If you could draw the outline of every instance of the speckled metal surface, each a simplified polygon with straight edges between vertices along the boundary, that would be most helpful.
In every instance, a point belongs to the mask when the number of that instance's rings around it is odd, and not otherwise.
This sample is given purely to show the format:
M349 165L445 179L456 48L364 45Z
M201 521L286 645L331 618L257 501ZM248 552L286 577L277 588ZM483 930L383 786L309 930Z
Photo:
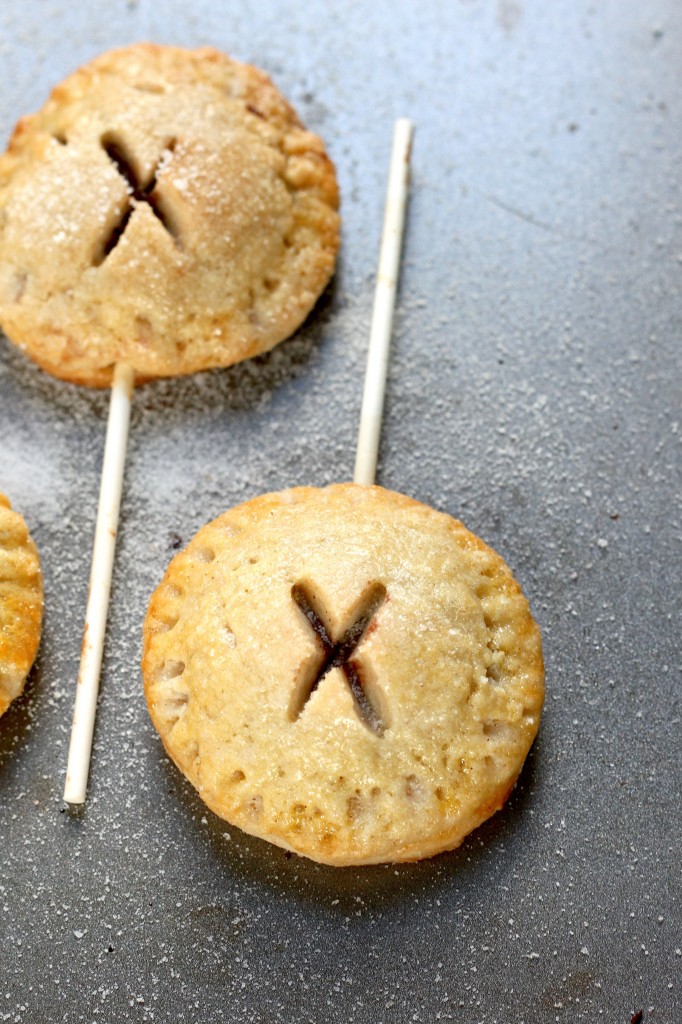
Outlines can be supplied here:
M4 0L0 14L0 133L5 141L18 114L39 107L53 82L104 48L143 38L193 45L210 43L268 70L311 127L322 133L337 164L343 196L343 253L335 283L298 337L250 365L139 389L135 405L89 800L83 812L66 811L61 799L108 398L51 379L0 343L0 484L27 518L43 555L47 606L42 651L25 693L0 722L0 1021L426 1022L453 1020L486 1024L627 1022L641 1009L645 1024L680 1020L680 429L682 10L677 0L620 3L422 0L420 4L295 2L183 3ZM225 508L257 493L303 482L321 484L351 475L392 119L402 114L418 122L406 249L379 480L460 517L509 561L528 595L544 634L549 692L541 732L510 804L455 853L412 866L337 871L310 864L240 834L211 815L163 754L144 707L139 671L140 633L146 602L177 545Z

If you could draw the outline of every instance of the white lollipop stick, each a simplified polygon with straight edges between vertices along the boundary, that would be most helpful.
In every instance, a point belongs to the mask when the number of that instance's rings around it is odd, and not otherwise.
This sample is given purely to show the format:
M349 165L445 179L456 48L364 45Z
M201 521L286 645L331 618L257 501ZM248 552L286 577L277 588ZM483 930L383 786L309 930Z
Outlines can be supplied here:
M89 592L64 792L64 800L71 804L84 804L88 778L96 708L113 566L134 379L134 370L126 364L117 364L114 370L92 560Z
M353 482L364 485L372 485L375 481L387 370L405 218L411 144L413 125L408 119L399 119L395 124L380 255L374 303Z

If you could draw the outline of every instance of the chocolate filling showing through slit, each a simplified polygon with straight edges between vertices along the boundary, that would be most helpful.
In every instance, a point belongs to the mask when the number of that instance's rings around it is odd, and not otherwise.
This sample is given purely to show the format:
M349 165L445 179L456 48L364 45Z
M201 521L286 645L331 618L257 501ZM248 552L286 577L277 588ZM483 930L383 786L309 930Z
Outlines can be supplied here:
M290 719L294 721L299 718L310 698L328 672L339 667L348 682L356 709L363 723L378 736L383 736L386 726L378 707L369 694L361 663L353 656L364 638L379 609L386 599L386 588L381 582L373 582L367 587L359 602L359 610L354 620L338 640L333 639L324 614L309 584L301 581L292 587L291 596L314 630L321 656L309 669L294 695L290 708Z
M172 239L176 247L180 246L179 234L169 210L157 186L157 174L162 161L168 153L173 153L177 140L172 139L159 159L149 182L145 184L139 180L129 156L121 140L114 133L106 133L101 140L102 147L119 174L126 182L128 193L128 200L119 218L103 241L100 250L93 262L95 266L100 265L118 244L137 205L145 202Z

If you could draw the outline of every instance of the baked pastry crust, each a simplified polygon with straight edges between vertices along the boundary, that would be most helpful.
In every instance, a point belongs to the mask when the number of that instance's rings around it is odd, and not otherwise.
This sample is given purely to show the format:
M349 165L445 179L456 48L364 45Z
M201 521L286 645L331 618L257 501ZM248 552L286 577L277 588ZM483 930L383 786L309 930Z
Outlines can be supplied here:
M20 119L0 163L0 322L10 339L42 367L58 377L95 387L110 384L115 362L131 363L140 379L189 373L236 362L267 350L291 334L307 316L332 274L339 241L338 192L334 168L319 137L303 128L294 111L265 74L210 48L190 50L147 43L104 53L58 85L41 111Z
M322 489L302 488L258 497L229 511L199 531L186 550L175 557L150 603L144 627L143 677L150 714L169 754L214 812L245 831L323 863L342 865L414 860L456 847L471 830L504 805L538 729L544 689L540 634L517 583L501 558L457 521L407 497L380 488L341 484ZM353 674L367 701L356 696Z
M34 661L40 641L43 603L42 581L38 553L22 517L12 509L7 498L0 493L0 715L4 714L10 704L23 690L26 677Z

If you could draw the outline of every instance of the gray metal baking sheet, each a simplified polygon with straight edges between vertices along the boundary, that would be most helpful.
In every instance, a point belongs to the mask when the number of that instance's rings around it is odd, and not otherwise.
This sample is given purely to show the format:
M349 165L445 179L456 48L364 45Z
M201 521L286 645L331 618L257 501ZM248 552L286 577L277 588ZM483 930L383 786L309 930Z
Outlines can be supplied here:
M103 49L142 39L221 48L268 71L311 128L322 134L337 165L343 200L343 249L335 281L298 335L265 357L233 369L144 386L136 394L88 804L81 813L65 809L61 796L86 593L108 396L52 380L0 339L0 486L27 518L43 556L47 614L41 652L24 695L0 721L0 1021L424 1024L454 1020L472 1024L629 1024L674 1024L682 1018L680 908L680 419L682 228L682 8L678 1L498 0L189 2L4 0L0 9L0 134L3 146L18 115L40 106L54 82ZM416 120L411 199L379 473L379 481L460 517L513 566L544 632L548 693L541 732L509 805L454 853L412 866L335 870L317 866L243 835L212 816L166 758L145 710L138 664L145 604L177 546L225 508L264 491L351 477L392 121L403 114Z

